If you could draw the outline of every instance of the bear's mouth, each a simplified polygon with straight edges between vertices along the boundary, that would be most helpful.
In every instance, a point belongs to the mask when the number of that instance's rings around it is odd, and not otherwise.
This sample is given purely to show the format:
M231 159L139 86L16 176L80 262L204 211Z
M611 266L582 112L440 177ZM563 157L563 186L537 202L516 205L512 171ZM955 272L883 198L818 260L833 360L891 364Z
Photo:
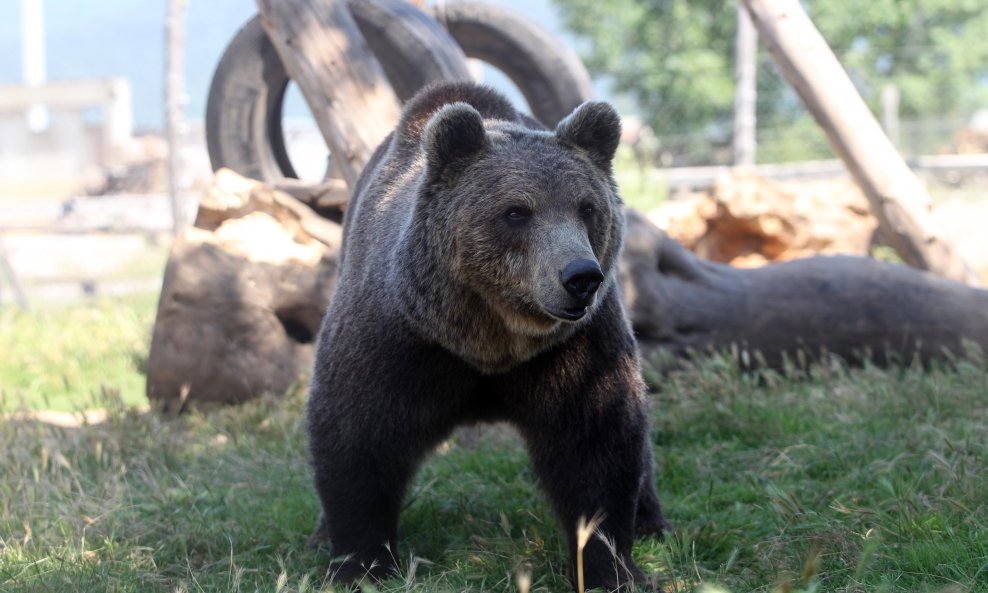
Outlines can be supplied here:
M551 314L556 317L568 321L576 321L582 318L587 314L588 306L578 306L576 307L570 307L557 311L550 311Z

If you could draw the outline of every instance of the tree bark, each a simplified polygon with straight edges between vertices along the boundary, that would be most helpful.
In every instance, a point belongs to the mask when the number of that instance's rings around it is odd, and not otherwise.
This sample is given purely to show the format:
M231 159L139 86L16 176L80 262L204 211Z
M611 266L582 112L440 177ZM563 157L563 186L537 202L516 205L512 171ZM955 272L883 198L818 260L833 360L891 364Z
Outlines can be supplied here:
M909 168L886 136L824 39L796 0L741 0L760 35L783 74L827 135L831 143L868 198L884 237L909 265L955 280L977 285L979 280L956 253L930 214L930 199L922 184Z
M343 0L256 0L264 28L281 58L292 80L299 86L329 148L335 164L349 187L353 187L364 165L377 147L396 125L400 114L400 104L376 58L370 50Z
M845 256L817 256L746 270L702 260L678 244L636 212L628 210L628 232L621 267L623 294L639 344L646 360L667 353L679 358L688 354L736 348L747 366L781 366L786 358L817 357L824 351L854 362L868 358L883 363L899 360L908 362L917 356L924 361L965 354L968 340L988 353L988 292L904 266L882 263L868 258Z

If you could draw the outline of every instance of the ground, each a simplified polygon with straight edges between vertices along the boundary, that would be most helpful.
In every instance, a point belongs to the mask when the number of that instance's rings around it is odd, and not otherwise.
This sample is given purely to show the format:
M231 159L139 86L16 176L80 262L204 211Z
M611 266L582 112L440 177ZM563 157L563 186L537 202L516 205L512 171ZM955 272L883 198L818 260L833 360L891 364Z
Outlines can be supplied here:
M649 376L659 387L650 394L658 478L673 531L666 542L641 542L634 551L640 566L660 576L674 593L718 585L734 591L984 592L988 554L988 360L978 355L948 368L849 369L837 362L783 373L743 374L725 359L713 359L663 378ZM47 346L46 361L84 360L92 374L68 373L57 382L12 380L11 366L0 367L3 394L20 393L26 406L47 407L45 398L70 386L80 399L91 393L108 413L87 426L63 427L6 415L0 425L0 586L5 593L44 591L265 591L294 592L329 591L320 569L324 560L303 545L319 508L308 471L302 416L304 385L285 396L167 422L143 410L139 383L153 297L57 309L69 335ZM511 431L494 430L471 439L454 439L440 448L415 481L402 519L402 546L396 551L405 574L380 586L379 591L514 591L518 573L530 574L532 591L568 591L562 542L546 503L537 490L523 450ZM0 317L0 341L17 361L39 346L25 338L45 311L23 313L7 308ZM94 327L116 326L97 340L107 345L98 353L88 347Z
M640 566L658 573L675 593L718 584L735 591L988 592L988 426L988 363L983 356L948 368L848 369L837 363L792 372L745 375L720 359L652 381L660 387L650 394L658 478L673 532L665 543L642 542L634 550ZM17 311L0 277L0 470L0 590L12 593L43 591L189 592L194 591L324 591L321 558L303 546L319 510L309 475L302 416L304 385L286 396L167 423L147 412L143 376L157 296L155 291L52 308L40 298L30 312ZM418 475L403 516L401 558L407 579L387 582L380 591L514 591L517 574L530 573L533 591L568 591L561 538L516 438L509 431L497 430L447 442ZM71 239L53 237L24 250L16 265L26 272L65 265L67 252L77 254L90 271L126 261L130 246L107 249L101 238ZM939 201L961 230L951 231L963 252L967 240L984 241L988 207L979 191L964 187ZM624 193L632 205L646 208L654 197L633 192L624 178ZM0 218L8 225L23 205L0 200ZM13 415L16 409L54 409L60 414L31 419ZM151 244L147 268L160 276L163 250ZM85 418L73 412L84 408L105 410Z

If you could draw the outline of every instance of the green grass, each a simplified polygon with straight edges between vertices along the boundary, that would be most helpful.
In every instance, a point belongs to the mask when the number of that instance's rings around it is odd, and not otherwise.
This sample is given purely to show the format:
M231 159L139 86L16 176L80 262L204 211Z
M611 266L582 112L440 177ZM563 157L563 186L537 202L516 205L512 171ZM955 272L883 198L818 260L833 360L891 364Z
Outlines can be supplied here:
M20 408L74 411L93 407L94 402L107 390L118 393L125 404L132 405L146 403L143 373L157 301L157 294L144 294L118 298L103 298L71 306L37 306L24 312L11 305L0 307L0 414Z
M668 376L651 398L659 491L674 529L665 542L645 541L635 546L638 564L664 579L668 591L692 591L719 584L732 591L936 592L988 590L988 365L984 359L960 362L952 368L848 369L836 362L789 373L742 374L726 360L714 359ZM0 421L0 592L87 591L149 592L248 591L283 592L333 590L323 580L324 559L304 545L319 512L306 459L302 387L283 397L167 421L119 400L139 364L114 377L111 364L101 374L77 375L73 387L81 393L105 393L92 404L110 410L106 423L64 429L26 420ZM509 430L485 432L474 445L455 439L426 463L409 493L397 553L406 575L379 586L380 591L514 591L517 572L530 572L533 591L569 591L561 537L519 443ZM151 303L127 302L50 313L60 317L117 308L116 318L151 317ZM130 351L139 360L147 349L140 332L93 336L112 352ZM75 355L77 345L61 351L53 344L46 349L51 360Z

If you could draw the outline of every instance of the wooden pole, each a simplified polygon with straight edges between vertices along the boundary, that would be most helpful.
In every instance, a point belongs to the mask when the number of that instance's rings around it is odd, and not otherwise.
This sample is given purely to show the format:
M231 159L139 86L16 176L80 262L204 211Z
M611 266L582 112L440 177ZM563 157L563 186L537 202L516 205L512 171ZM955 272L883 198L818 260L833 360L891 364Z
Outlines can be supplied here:
M256 0L262 23L291 78L299 87L309 106L331 153L334 162L349 187L353 187L363 167L379 144L396 125L400 114L400 105L381 67L363 38L344 0Z
M761 37L782 72L828 137L831 143L869 200L883 236L907 264L959 281L978 285L977 277L955 252L930 214L931 201L923 185L908 167L860 96L836 57L797 0L741 0Z
M180 138L185 126L184 110L186 101L185 80L185 50L186 8L187 0L168 0L168 7L166 19L165 60L165 79L164 83L166 140L168 145L168 156L166 165L168 186L172 209L173 233L177 238L183 227L183 222L181 194L181 181Z
M757 92L756 87L757 65L757 35L751 20L743 7L739 4L737 8L737 28L735 48L735 93L733 139L734 166L753 166L756 161L756 110Z

